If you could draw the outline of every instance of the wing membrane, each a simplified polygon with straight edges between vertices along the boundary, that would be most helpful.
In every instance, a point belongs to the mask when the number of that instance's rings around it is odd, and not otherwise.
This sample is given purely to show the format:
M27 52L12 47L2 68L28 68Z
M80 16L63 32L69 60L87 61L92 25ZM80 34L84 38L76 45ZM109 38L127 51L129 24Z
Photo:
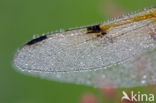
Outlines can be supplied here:
M155 74L152 73L155 72L155 65L153 61L155 61L155 56L150 56L155 54L156 43L155 38L156 33L152 31L156 29L155 16L151 17L149 14L145 16L139 16L139 20L134 17L128 20L126 16L127 23L123 20L120 24L120 20L105 24L99 24L94 28L89 29L98 29L87 34L87 27L79 28L67 31L55 33L38 38L31 41L26 44L18 50L14 59L14 63L17 68L25 72L28 72L33 75L38 75L42 77L59 81L72 82L79 84L84 84L91 85L95 87L105 87L109 86L120 87L128 87L155 83ZM147 67L145 67L143 72L138 71L142 68L134 63L140 63L144 62L143 64L147 64ZM98 37L99 33L103 34L101 33L105 32L105 35ZM131 20L134 22L129 22ZM138 14L141 15L141 13Z

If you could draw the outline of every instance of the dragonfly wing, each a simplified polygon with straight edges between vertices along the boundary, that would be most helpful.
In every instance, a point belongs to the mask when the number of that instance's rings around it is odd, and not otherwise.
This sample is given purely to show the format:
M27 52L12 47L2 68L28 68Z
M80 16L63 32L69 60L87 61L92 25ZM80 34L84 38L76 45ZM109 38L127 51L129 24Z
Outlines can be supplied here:
M148 52L151 48L155 48L155 42L148 33L154 28L156 28L156 25L149 20L146 20L137 22L134 23L126 24L123 26L119 26L116 28L111 28L105 36L96 38L90 38L90 34L87 34L85 28L77 29L69 31L64 32L56 33L52 35L48 35L44 38L37 39L34 41L29 42L21 48L18 51L14 59L14 63L17 68L22 71L27 72L34 75L38 75L42 77L51 79L59 81L73 82L79 84L84 84L91 85L96 87L109 86L113 84L115 88L116 87L125 87L132 86L141 85L140 79L132 80L138 76L134 70L137 69L132 62L138 56L142 57L142 54ZM104 80L107 83L103 83Z

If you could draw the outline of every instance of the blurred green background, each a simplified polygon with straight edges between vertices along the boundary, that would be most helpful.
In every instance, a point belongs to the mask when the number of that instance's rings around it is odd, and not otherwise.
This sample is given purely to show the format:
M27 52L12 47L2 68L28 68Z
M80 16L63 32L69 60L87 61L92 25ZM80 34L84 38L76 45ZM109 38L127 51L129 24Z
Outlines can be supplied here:
M103 10L104 6L106 5L104 0L0 0L0 103L80 103L80 99L83 94L87 93L91 93L99 99L99 103L106 101L110 103L119 103L121 98L112 100L106 99L99 89L94 88L86 86L66 83L61 83L53 81L50 81L38 78L25 75L15 71L12 65L12 60L15 52L18 47L27 41L31 39L34 34L40 34L67 28L76 27L102 22L108 18L105 13L105 11L109 12L109 10ZM112 0L112 2L118 3L126 12L132 11L146 7L152 6L156 4L156 0ZM118 96L122 96L121 91L123 90L128 91L132 90L137 91L141 91L144 93L149 92L149 93L153 91L152 86L145 86L147 87L126 88L117 89Z

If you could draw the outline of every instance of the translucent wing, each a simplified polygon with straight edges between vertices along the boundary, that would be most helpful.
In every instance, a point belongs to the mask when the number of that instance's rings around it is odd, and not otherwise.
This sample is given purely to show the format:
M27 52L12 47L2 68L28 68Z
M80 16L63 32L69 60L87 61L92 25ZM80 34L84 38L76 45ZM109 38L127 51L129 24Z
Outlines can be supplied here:
M17 68L25 72L29 72L31 74L55 80L62 81L71 82L90 85L97 87L103 87L109 86L113 84L114 87L128 87L133 86L140 85L144 84L136 72L137 68L133 63L135 59L140 57L146 60L146 55L151 61L155 58L150 58L148 52L151 51L154 53L155 43L154 39L149 35L152 30L156 28L156 26L152 18L148 18L143 20L132 22L127 22L121 25L113 26L108 29L102 37L97 36L103 31L101 30L97 32L94 27L94 32L89 33L88 30L89 28L94 26L79 28L63 32L55 33L48 35L42 36L31 41L26 44L18 50L16 55L14 59L14 63ZM108 24L100 24L97 26L104 26ZM109 23L116 22L121 21L119 20L118 20ZM148 82L153 83L153 79ZM128 17L124 17L125 21ZM155 68L149 70L155 70Z

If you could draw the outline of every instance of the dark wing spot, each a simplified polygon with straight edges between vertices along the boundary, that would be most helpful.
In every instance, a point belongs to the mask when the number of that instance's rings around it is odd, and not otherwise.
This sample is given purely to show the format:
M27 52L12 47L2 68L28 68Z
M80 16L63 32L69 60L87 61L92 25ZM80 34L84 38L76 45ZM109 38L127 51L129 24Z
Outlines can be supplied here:
M39 37L32 40L25 44L27 45L31 45L41 41L46 39L48 37L45 35L40 37Z
M87 33L100 33L101 31L100 25L97 25L93 26L87 27Z

